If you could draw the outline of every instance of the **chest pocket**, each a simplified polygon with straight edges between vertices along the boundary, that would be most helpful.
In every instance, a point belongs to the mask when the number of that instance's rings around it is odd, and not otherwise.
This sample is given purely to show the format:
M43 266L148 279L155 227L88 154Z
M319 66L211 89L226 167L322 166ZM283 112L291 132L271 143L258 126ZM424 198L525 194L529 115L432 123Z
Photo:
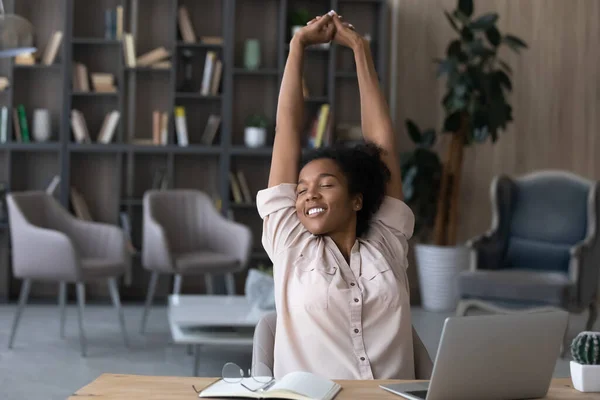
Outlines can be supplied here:
M406 289L405 285L400 281L385 258L381 257L373 262L363 266L363 272L361 277L363 288L366 289L368 297L365 301L374 302L384 308L395 308L400 306L401 301L404 296L403 293Z
M288 303L291 309L303 308L307 310L322 310L328 308L329 294L330 287L337 270L337 266L330 266L322 257L312 258L304 256L300 256L295 262L288 289Z

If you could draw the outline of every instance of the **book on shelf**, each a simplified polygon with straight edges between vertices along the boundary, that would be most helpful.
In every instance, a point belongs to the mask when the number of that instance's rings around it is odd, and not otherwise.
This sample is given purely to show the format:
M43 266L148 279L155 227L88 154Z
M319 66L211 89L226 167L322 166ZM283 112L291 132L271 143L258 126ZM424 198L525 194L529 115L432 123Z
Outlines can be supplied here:
M237 177L240 188L243 196L244 202L248 204L252 204L254 202L253 197L247 182L245 175L242 170L238 170L237 173Z
M108 40L121 40L123 32L123 20L124 14L123 6L119 5L114 8L105 10L105 33L104 37Z
M152 145L168 145L168 126L169 114L166 112L161 112L157 110L154 110L152 115L153 121L153 128Z
M23 54L20 54L16 56L15 55L14 61L15 65L35 65L36 63L35 57L33 53L27 53Z
M56 191L61 181L61 179L60 175L55 175L47 186L46 188L46 192L47 194L53 196Z
M111 142L113 138L120 119L120 111L114 110L105 115L105 117L97 138L97 143L107 144Z
M70 121L74 138L77 143L90 143L91 139L85 118L82 112L76 109L72 109Z
M202 95L206 96L211 93L213 72L214 70L217 54L213 51L208 51L206 55L204 68L202 81L201 85L201 89L200 91Z
M219 36L202 36L201 39L201 43L208 45L223 45L224 41L223 37Z
M160 61L152 64L152 65L149 66L154 69L170 69L172 66L172 64L170 60L163 60L165 61Z
M317 114L310 125L310 130L308 133L308 141L307 146L310 148L318 148L322 146L329 145L332 143L332 129L333 119L331 109L329 104L326 103L321 105Z
M184 42L187 43L196 43L197 39L194 29L193 25L191 21L189 12L186 6L180 4L178 11L178 21L179 31Z
M89 210L89 208L83 196L73 185L70 189L70 193L71 203L76 217L80 219L88 221L93 221L92 216Z
M171 56L170 52L164 47L161 46L146 53L140 56L136 60L136 66L143 67L147 67L151 66L156 63L164 61Z
M155 190L166 190L169 188L169 184L168 173L166 168L157 168L154 172L153 178L152 189Z
M41 62L44 65L52 65L56 59L57 54L63 39L63 32L59 30L53 33L50 40L47 45L43 54Z
M221 379L210 385L199 393L199 398L237 398L260 399L317 400L333 400L342 388L339 384L321 376L307 372L296 371L287 374L278 380L274 379L266 384L254 378L243 378L238 382L227 382Z
M231 171L229 173L230 187L234 202L237 204L242 204L245 202L244 201L239 183L236 178L235 174Z
M95 92L100 93L115 93L117 90L115 84L115 79L113 74L107 73L92 73L91 76L92 85Z
M123 35L123 48L125 64L128 68L136 68L136 55L135 44L133 36L131 33L125 32Z
M80 62L73 62L73 80L72 84L74 92L79 92L86 93L90 91L89 79L87 67L86 65Z
M23 104L19 104L17 107L18 124L20 128L20 135L22 139L22 142L27 143L31 142L31 138L29 130L25 108Z
M19 117L17 109L13 108L12 113L13 121L13 125L15 137L16 142L23 142L23 138L22 135L19 121Z
M3 91L7 89L10 85L10 83L8 77L0 76L0 91Z
M178 145L182 146L188 146L189 144L188 131L187 124L185 107L181 106L176 106L174 114L175 114L175 125Z
M201 139L202 144L209 146L213 144L216 135L219 129L220 123L221 123L221 119L220 115L211 114L208 119L205 128L203 135Z
M6 106L2 106L0 110L0 143L6 143L8 140L8 107Z

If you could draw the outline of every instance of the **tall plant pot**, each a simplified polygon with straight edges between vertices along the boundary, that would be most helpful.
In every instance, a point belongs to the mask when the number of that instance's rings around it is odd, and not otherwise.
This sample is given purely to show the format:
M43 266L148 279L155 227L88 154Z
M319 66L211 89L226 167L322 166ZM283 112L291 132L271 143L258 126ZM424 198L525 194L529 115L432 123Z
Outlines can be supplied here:
M456 309L459 300L458 283L458 275L463 271L468 269L470 257L470 251L467 247L461 246L441 246L417 244L415 247L415 253L422 305L425 310L432 311L452 311Z

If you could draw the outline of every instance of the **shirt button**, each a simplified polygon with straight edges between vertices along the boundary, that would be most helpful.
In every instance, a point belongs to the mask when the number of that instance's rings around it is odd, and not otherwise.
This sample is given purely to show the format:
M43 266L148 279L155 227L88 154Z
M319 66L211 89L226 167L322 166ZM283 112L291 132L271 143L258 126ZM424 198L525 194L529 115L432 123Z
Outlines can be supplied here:
M353 282L349 284L352 286L355 286L355 283Z
M354 301L358 303L359 301L359 299L358 298L354 298Z
M360 357L361 362L362 361L365 361L365 357Z
M358 329L354 329L354 333L359 333L359 330Z

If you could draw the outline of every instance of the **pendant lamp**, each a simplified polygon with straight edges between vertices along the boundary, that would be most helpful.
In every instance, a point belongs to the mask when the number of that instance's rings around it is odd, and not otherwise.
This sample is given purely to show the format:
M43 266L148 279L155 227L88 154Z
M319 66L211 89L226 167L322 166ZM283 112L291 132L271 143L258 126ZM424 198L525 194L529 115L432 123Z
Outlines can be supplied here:
M23 54L32 53L36 51L36 47L33 45L34 33L33 25L26 19L15 14L6 14L4 8L3 0L0 0L0 58L5 58L17 56Z

